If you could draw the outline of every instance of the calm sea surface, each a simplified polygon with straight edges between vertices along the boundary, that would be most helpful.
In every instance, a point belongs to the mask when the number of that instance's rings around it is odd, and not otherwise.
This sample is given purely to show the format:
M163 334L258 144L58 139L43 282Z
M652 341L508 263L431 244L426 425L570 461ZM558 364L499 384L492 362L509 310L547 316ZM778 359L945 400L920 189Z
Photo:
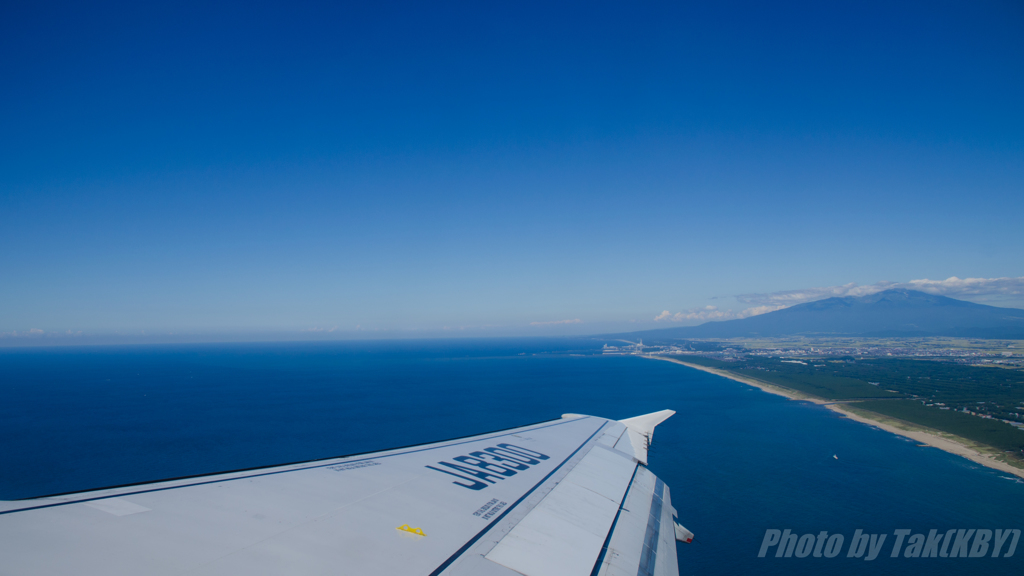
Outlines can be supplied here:
M305 344L264 344L0 351L0 499L14 499L128 483L343 455L468 435L552 419L570 411L618 419L669 408L678 414L657 428L649 467L669 484L680 521L697 535L697 543L679 546L680 574L1024 574L1024 541L1013 558L889 558L894 530L904 528L923 533L953 528L1024 529L1024 483L968 461L837 416L818 406L789 401L732 381L673 364L638 358L596 356L602 343L594 340L518 340ZM856 529L888 535L881 556L870 562L844 555L832 559L756 557L766 530L788 528L798 533L841 533L848 543Z

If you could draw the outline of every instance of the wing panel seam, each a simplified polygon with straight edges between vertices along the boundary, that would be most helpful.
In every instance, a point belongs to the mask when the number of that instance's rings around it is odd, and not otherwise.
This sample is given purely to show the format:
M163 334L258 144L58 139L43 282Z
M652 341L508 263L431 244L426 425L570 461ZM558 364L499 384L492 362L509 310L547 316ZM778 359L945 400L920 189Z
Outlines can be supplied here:
M529 490L525 493L502 513L459 549L435 570L428 575L431 576L438 576L463 554L487 532L521 503L540 486L545 482L556 472L560 469L596 436L600 432L609 424L604 423L564 460Z
M599 572L609 547L612 536L624 505L635 480L636 474L639 469L639 464L634 464L634 471L626 490L620 502L614 519L603 544L599 555L591 572L591 576L597 576Z

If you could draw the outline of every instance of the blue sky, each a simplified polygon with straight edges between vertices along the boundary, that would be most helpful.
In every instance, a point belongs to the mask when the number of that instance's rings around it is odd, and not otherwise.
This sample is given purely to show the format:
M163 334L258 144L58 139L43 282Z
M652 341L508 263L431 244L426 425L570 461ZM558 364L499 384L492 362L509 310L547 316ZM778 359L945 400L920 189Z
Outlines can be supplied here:
M702 321L710 305L725 318L763 304L778 292L954 277L987 279L968 290L932 285L933 291L1024 308L1024 7L1019 2L585 3L310 4L229 3L162 6L39 2L0 8L0 333L261 334L333 329L338 337L587 333Z

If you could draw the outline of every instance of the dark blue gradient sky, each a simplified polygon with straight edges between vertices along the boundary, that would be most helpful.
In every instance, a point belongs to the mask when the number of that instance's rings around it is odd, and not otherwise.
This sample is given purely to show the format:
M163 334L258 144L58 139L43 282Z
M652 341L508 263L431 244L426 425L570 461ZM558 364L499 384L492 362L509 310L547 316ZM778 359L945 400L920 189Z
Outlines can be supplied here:
M0 332L256 332L338 327L338 333L411 334L545 334L563 331L591 332L651 324L658 312L728 304L733 294L924 278L1024 276L1024 5L1018 2L928 2L682 3L328 3L108 4L7 2L0 15ZM579 319L579 324L530 324Z

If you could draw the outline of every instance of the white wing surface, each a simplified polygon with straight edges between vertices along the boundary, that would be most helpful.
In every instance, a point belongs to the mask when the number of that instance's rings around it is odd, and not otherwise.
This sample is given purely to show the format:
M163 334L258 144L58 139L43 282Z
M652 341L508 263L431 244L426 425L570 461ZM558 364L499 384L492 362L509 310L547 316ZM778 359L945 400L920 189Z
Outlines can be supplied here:
M672 414L665 411L620 422L582 415L566 415L560 420L445 442L362 455L27 500L0 502L0 575L226 575L301 574L503 576L678 575L675 540L693 536L675 522L668 487L644 467L654 426Z

